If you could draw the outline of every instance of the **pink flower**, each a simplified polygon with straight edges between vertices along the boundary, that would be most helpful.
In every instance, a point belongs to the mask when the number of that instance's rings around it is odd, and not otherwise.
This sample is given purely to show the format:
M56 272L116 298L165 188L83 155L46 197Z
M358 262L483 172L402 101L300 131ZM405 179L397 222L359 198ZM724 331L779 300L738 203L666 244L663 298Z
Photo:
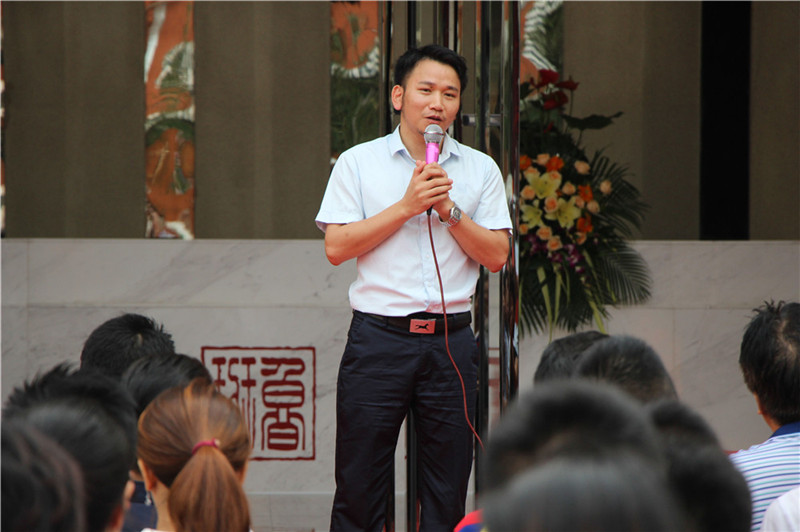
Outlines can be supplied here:
M562 248L563 246L561 240L559 236L555 236L553 237L547 241L547 247L549 251L556 251Z
M552 213L558 210L558 200L555 196L551 196L546 198L544 208L546 213Z
M590 172L590 166L587 162L583 161L575 161L574 166L577 172L582 175L588 175Z
M537 237L544 241L549 241L552 237L552 231L549 227L545 226L544 226L539 229L538 229L536 233Z
M537 154L536 163L539 165L544 167L547 163L551 156L547 153L543 153L538 155Z
M607 195L611 193L612 189L612 185L610 181L611 180L605 180L600 183L599 188L601 192L603 195Z
M536 194L535 190L530 185L526 185L522 190L520 194L523 199L530 200L534 198L535 198Z

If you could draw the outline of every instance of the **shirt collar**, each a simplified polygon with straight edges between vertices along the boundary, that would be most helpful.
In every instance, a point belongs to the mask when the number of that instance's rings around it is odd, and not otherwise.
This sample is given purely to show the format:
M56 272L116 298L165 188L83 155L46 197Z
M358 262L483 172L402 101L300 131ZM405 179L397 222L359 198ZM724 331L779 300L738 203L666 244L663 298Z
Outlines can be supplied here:
M461 156L460 145L445 132L445 137L440 155L440 163L446 160L452 155ZM411 157L402 141L399 131L399 124L389 137L388 144L391 155L405 151L409 158Z
M782 426L773 433L771 437L781 436L796 433L800 433L800 421L790 423Z

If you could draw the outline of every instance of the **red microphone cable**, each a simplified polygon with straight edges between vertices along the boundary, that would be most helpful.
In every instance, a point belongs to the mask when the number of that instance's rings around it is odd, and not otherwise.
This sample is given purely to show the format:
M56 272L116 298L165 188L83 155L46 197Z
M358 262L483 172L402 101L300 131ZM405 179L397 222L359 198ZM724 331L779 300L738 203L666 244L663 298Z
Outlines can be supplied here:
M474 427L469 418L466 393L464 381L460 371L450 351L447 318L447 313L443 288L443 284L440 271L433 238L432 233L431 216L427 216L429 236L435 267L439 285L443 313L444 315L445 337L445 344L447 353L454 368L458 376L460 382L462 393L465 419L469 427L479 444L481 449L485 450L481 439Z

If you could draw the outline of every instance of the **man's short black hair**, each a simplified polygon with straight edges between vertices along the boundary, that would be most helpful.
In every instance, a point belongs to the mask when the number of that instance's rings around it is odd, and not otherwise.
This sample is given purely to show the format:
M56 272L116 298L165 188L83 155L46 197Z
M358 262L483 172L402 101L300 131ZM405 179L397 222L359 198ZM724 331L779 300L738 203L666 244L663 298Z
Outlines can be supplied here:
M533 382L537 384L559 378L571 378L583 354L590 347L604 338L608 338L607 334L592 330L573 333L549 343L544 350L535 372Z
M624 452L630 452L653 462L655 468L662 468L663 458L658 444L655 429L640 405L631 397L611 385L579 379L547 382L535 387L531 392L519 396L493 430L487 443L483 472L486 490L494 490L524 469L558 457L576 457L598 459Z
M136 402L137 418L157 395L168 389L178 386L187 386L194 378L202 378L212 385L213 379L208 370L199 359L183 354L168 354L164 355L150 355L139 359L132 363L122 376L121 382Z
M575 457L561 457L523 472L500 491L490 494L484 502L483 521L489 531L549 531L606 532L631 531L670 532L681 529L682 517L678 506L660 473L640 457L623 452L600 460Z
M782 301L776 304L770 301L754 311L755 315L747 327L741 343L739 361L745 382L749 390L758 397L762 411L781 425L800 421L800 303Z
M86 511L84 482L80 467L72 456L53 440L35 428L20 420L3 419L0 434L2 442L2 482L2 493L1 530L47 530L63 532L78 532L86 530Z
M677 502L682 506L687 523L682 529L703 532L727 531L734 532L748 532L751 526L752 504L749 487L744 477L727 455L710 425L695 411L685 404L675 400L665 400L648 404L644 407L655 424L667 463L667 478Z
M88 337L83 347L80 359L82 368L93 368L118 379L129 365L140 357L152 354L175 353L175 348L170 334L164 331L163 325L158 324L151 318L137 314L127 313L108 320L96 328Z
M137 429L134 403L118 381L101 373L89 370L72 371L68 364L61 364L11 392L3 409L3 419L19 419L48 436L73 456L80 466L84 477L87 499L87 521L89 530L104 530L109 522L115 509L122 504L123 493L129 478L129 471L135 462Z
M404 88L408 77L419 61L426 59L437 61L453 68L456 72L460 82L460 92L462 95L468 83L467 64L464 58L452 50L444 46L436 44L430 44L419 48L411 48L398 58L394 70L394 84Z
M617 386L643 403L665 399L677 399L677 394L672 380L659 356L651 346L641 339L631 336L619 335L600 340L585 351L582 356L575 373L579 377L600 380Z

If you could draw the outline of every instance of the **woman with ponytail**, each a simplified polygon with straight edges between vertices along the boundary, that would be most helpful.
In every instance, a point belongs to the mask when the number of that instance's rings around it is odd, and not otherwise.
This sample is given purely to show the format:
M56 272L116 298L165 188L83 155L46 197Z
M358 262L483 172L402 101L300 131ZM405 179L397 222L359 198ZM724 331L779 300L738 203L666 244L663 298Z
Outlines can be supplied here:
M195 532L215 531L248 532L251 528L249 506L243 487L251 444L249 432L239 407L202 379L196 379L184 388L174 388L160 394L142 413L138 426L138 459L147 489L151 491L158 513L158 531Z

